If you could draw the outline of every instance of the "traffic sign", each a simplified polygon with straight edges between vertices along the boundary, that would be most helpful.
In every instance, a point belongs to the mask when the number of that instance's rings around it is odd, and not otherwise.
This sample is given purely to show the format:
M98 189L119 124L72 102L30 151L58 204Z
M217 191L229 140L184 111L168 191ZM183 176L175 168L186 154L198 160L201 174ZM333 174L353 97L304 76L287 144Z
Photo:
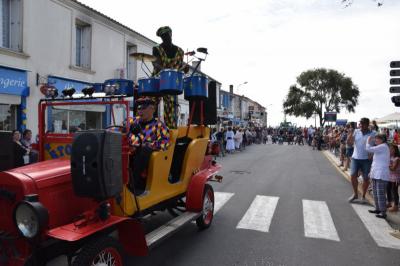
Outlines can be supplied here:
M393 85L400 85L400 78L394 78L390 79L390 84Z
M400 61L391 61L390 66L392 68L400 68Z
M400 76L400 69L398 70L391 70L390 72L390 76Z
M396 87L390 87L390 93L400 93L400 87L398 86L394 86Z
M390 99L392 99L392 102L396 105L394 106L400 107L400 96L394 96Z

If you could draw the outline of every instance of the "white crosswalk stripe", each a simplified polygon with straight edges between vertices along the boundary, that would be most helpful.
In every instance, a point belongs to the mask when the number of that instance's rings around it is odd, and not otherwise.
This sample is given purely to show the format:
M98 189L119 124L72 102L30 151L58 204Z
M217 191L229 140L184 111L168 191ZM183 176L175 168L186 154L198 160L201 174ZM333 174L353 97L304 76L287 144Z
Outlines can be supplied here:
M278 202L279 197L275 197L263 196L257 195L253 201L251 205L243 217L238 224L236 228L241 229L246 229L255 230L263 232L268 232L272 219L274 213Z
M234 194L235 193L223 192L215 192L214 195L215 199L214 208L214 214L218 212L230 199Z
M371 209L371 207L357 204L352 204L353 208L362 221L372 237L374 239L378 246L383 247L396 249L400 249L400 241L396 238L390 235L389 233L392 229L388 223L384 219L380 219L376 218L374 214L370 214L367 209Z
M341 241L337 231L327 203L324 201L316 201L304 199L302 200L304 227L304 237L330 240L339 242ZM280 197L257 195L237 225L235 229L245 229L263 232L269 232L270 226ZM400 249L400 240L390 235L392 229L385 219L377 219L375 215L368 213L369 206L354 204L352 206L378 246L387 248ZM214 215L236 194L227 192L215 192L215 196Z
M337 241L340 241L332 218L330 212L326 203L322 201L318 201L306 200L302 199L303 206L304 228L305 236L312 238L319 238Z

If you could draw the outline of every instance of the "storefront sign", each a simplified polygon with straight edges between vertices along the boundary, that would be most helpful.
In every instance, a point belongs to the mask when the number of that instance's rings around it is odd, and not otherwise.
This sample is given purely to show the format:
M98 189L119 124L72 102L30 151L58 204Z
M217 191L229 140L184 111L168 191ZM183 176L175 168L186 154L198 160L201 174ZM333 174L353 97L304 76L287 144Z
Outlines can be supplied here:
M12 69L10 68L0 67L0 94L7 94L23 96L29 96L29 87L27 87L27 72L22 70Z
M61 93L61 91L67 88L74 88L76 91L76 93L81 93L82 89L88 86L91 86L92 84L69 79L52 76L49 76L48 79L48 84L50 84L54 86L58 89L59 93Z

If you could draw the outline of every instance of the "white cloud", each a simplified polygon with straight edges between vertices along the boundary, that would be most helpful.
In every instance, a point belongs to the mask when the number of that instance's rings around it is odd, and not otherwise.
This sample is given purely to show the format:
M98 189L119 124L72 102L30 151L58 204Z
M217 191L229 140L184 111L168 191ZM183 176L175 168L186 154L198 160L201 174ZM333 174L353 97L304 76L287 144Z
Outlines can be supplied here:
M155 32L159 26L168 25L172 27L174 42L183 48L190 50L200 46L208 47L210 54L201 69L221 82L224 89L228 89L229 84L239 84L248 80L248 84L240 87L240 93L248 96L269 107L269 121L273 124L278 124L283 118L282 103L290 85L295 83L297 76L303 71L319 67L323 67L335 69L350 77L359 86L361 93L355 114L339 113L339 118L357 119L363 116L376 118L397 110L390 101L389 84L389 61L400 60L400 0L387 0L383 6L378 8L372 0L358 0L349 8L343 8L339 0L262 0L240 1L215 0L191 1L137 1L133 2L120 0L109 1L89 0L80 1L157 41ZM303 125L304 119L289 118Z

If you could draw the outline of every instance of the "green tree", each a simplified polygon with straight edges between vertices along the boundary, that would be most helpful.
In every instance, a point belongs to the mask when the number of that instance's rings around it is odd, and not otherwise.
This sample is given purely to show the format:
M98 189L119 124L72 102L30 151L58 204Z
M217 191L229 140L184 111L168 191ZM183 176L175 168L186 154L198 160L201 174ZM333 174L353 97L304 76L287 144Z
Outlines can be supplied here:
M289 91L283 103L284 113L289 115L293 115L297 117L301 117L310 118L313 114L317 114L320 119L320 126L323 126L325 122L323 118L324 112L340 112L341 109L345 109L350 112L354 112L354 108L358 103L358 98L360 93L358 87L352 82L351 78L347 77L343 74L335 70L321 68L302 72L297 78L297 84L290 86Z

